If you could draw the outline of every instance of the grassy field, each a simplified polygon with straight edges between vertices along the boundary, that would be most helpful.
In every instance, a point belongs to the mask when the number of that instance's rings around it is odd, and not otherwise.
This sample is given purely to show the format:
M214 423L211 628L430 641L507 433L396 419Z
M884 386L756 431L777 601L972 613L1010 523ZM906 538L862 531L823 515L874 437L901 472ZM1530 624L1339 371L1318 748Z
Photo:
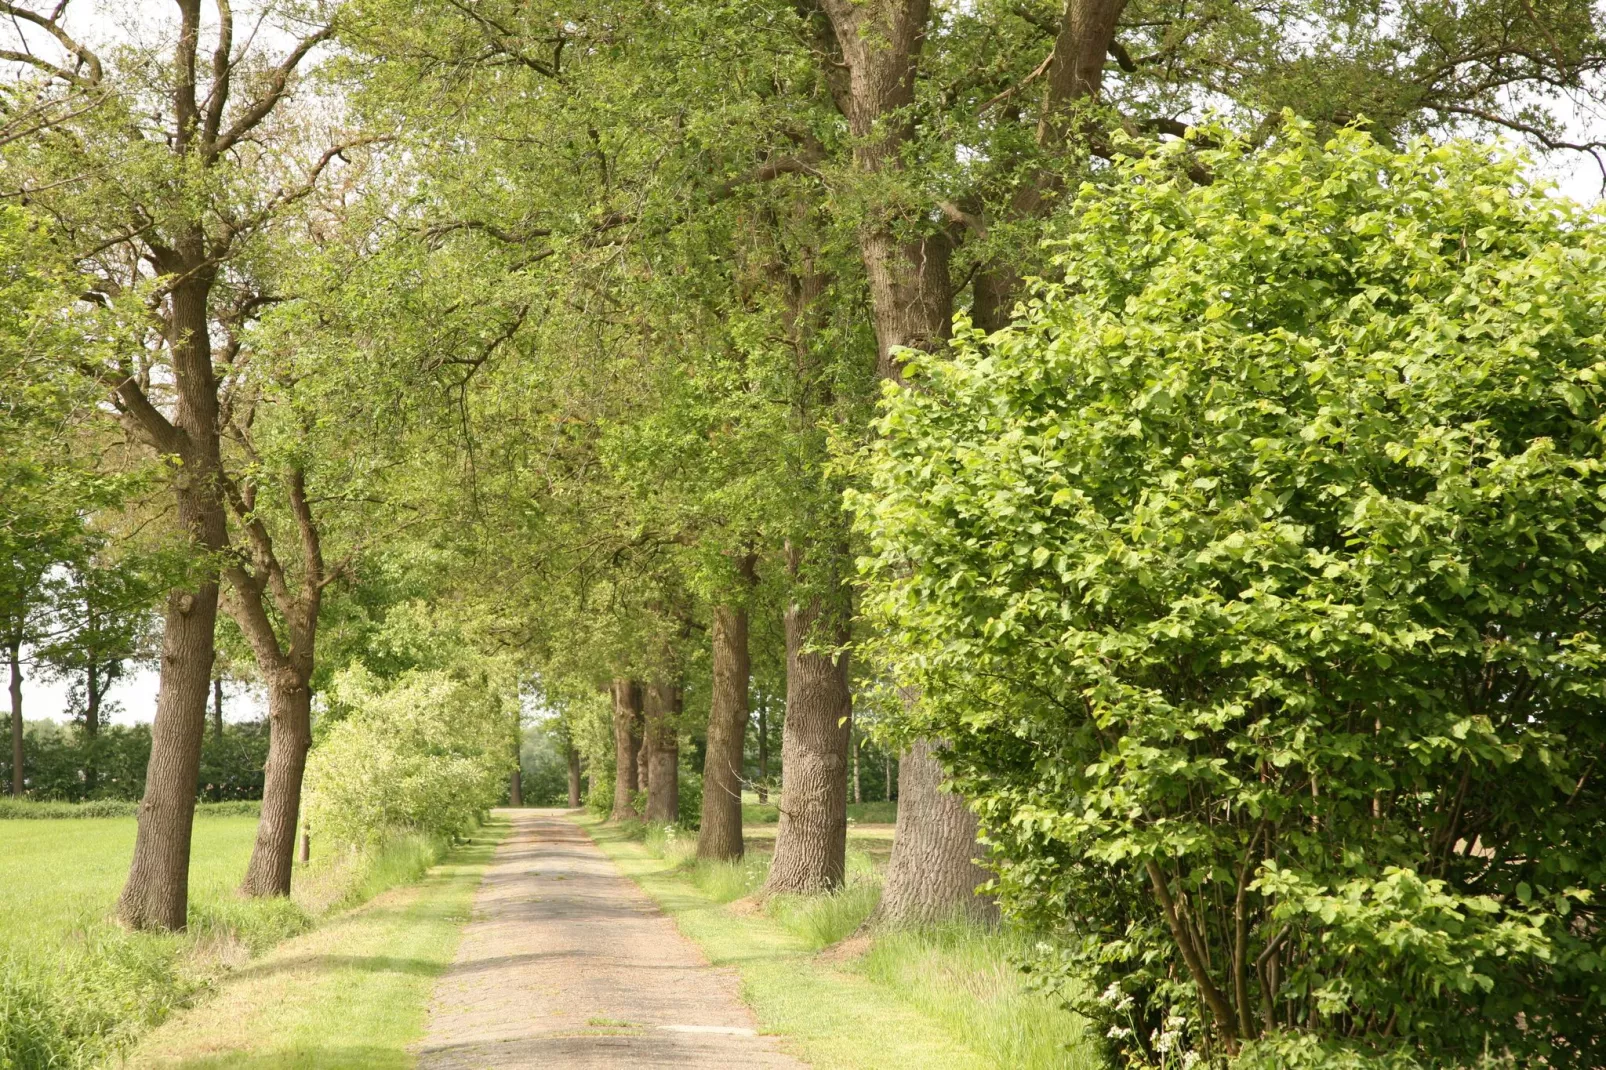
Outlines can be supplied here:
M1104 1070L1080 1019L1028 988L1010 961L1025 937L961 926L936 931L895 933L845 943L876 904L891 829L863 828L850 831L847 886L835 895L809 898L773 897L757 908L749 898L765 878L774 834L748 829L749 857L741 863L708 865L693 862L694 837L654 828L608 826L587 817L581 821L605 852L666 910L714 963L740 970L743 994L765 1030L787 1036L798 1055L819 1070L867 1070L891 1066L1008 1067L1024 1070Z
M234 894L247 862L256 827L255 816L210 816L203 811L194 825L188 931L182 934L128 933L110 917L131 856L136 826L133 818L0 819L0 1017L0 1067L72 1067L91 1064L121 1050L175 1010L195 1001L215 980L276 943L312 928L320 916L418 874L437 856L434 847L421 841L397 841L380 852L323 856L298 874L294 900L247 901Z
M215 997L160 1026L135 1049L128 1066L208 1070L225 1067L255 1070L329 1070L358 1067L385 1070L413 1065L406 1048L422 1034L428 997L436 975L451 962L477 885L508 823L495 820L468 844L454 850L421 880L385 893L309 933L287 941L225 980Z

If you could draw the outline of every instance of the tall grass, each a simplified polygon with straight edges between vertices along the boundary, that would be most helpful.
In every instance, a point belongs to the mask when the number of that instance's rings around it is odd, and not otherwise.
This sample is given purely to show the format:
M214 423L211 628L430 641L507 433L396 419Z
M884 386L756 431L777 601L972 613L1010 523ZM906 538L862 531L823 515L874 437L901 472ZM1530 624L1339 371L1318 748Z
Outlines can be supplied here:
M858 966L874 982L886 986L923 1013L947 1026L972 1048L1001 1066L1047 1070L1088 1070L1105 1067L1087 1033L1084 1020L1063 1008L1052 997L1031 989L1016 963L1026 956L1027 937L1019 933L958 923L922 929L879 933Z
M0 1068L74 1068L94 1065L112 1056L175 1009L193 1002L223 973L282 940L313 927L321 915L362 901L390 886L414 879L438 857L442 846L412 833L396 836L378 848L357 852L332 852L297 873L295 899L240 899L233 891L249 853L255 821L238 817L198 822L187 931L181 934L133 933L120 929L110 915L132 837L132 821L14 823L5 832L19 848L20 862L0 858Z

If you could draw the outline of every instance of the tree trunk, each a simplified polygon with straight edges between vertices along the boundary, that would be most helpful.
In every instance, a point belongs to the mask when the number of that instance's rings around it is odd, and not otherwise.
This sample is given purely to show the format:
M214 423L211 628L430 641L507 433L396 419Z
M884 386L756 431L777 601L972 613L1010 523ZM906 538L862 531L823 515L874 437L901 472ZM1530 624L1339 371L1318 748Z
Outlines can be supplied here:
M307 827L303 826L300 837L299 861L303 864L307 864L310 860L310 831Z
M850 741L852 757L852 774L853 800L855 804L862 804L863 800L860 767L862 740L856 739Z
M942 769L928 741L917 741L899 758L899 798L896 833L881 900L867 924L893 926L930 924L962 918L989 922L997 919L997 907L991 898L976 895L975 888L991 875L977 863L977 819L957 795L941 790Z
M25 779L24 772L24 734L22 684L23 678L20 659L21 636L13 636L8 646L10 678L9 690L11 703L10 728L12 751L12 777L11 792L14 797L21 798L24 794Z
M633 805L633 793L636 789L638 752L636 738L641 711L641 694L639 686L633 681L625 678L616 678L611 682L616 769L613 806L610 820L617 821L640 818Z
M672 823L678 822L678 730L682 699L679 682L661 678L648 686L644 704L645 721L644 746L650 767L646 818L650 821Z
M95 651L91 651L86 668L85 718L84 725L86 744L84 771L86 797L92 798L98 784L98 764L96 746L98 738L100 706L104 691L109 684L101 684L98 662L95 657Z
M568 767L568 804L571 809L578 809L582 803L581 766L580 754L571 742L566 746Z
M651 761L649 742L645 734L643 723L634 739L636 751L635 765L637 778L636 791L645 794L650 791Z
M221 677L214 677L212 683L212 721L214 737L221 742L224 733L223 710L223 683Z
M895 800L895 785L892 770L892 760L889 753L884 758L884 800L890 802Z
M288 896L290 890L301 789L308 750L311 744L310 718L311 690L307 682L287 669L282 675L267 679L270 726L270 746L266 763L262 809L254 847L240 892L248 896Z
M509 805L518 809L524 806L522 792L522 712L515 709L514 720L514 740L513 767L510 773L509 788Z
M145 792L139 808L136 840L129 876L118 903L118 918L130 928L183 930L187 915L187 878L202 738L204 733L219 589L216 581L199 584L194 591L175 591L167 598L159 688Z
M208 693L215 653L214 636L219 597L216 558L228 548L227 525L221 485L217 387L212 364L208 302L215 269L207 257L204 238L196 228L181 241L185 271L170 293L172 373L177 396L171 428L163 430L160 416L140 409L144 423L180 458L171 475L178 521L190 544L208 563L197 566L202 577L192 590L172 590L166 602L157 705L152 730L152 744L129 876L117 905L118 919L131 928L181 929L186 925L188 868L201 746L206 725Z
M757 798L760 803L768 803L769 747L768 724L767 718L768 706L767 696L760 700L758 715L758 767L759 777L757 787Z
M805 650L824 609L817 595L805 607L793 603L786 611L787 699L783 733L781 802L774 857L764 893L814 893L832 890L843 882L845 865L847 754L852 709L846 650L833 656ZM835 646L844 646L848 638L846 621L834 616L826 638Z
M748 694L750 671L747 610L741 606L719 606L714 608L712 635L712 690L703 780L703 798L697 853L698 859L735 860L743 856L741 795L745 732L749 717Z

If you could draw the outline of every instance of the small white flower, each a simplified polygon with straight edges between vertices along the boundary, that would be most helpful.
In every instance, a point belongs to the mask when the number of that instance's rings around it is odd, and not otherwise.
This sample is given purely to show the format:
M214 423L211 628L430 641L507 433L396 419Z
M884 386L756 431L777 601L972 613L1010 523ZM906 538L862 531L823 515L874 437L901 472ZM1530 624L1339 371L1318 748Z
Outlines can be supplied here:
M1121 1039L1131 1035L1131 1030L1127 1028L1117 1025L1112 1025L1107 1032L1108 1037L1116 1039Z
M1183 1054L1182 1065L1182 1070L1192 1070L1199 1062L1201 1058L1200 1054L1196 1051L1189 1051Z

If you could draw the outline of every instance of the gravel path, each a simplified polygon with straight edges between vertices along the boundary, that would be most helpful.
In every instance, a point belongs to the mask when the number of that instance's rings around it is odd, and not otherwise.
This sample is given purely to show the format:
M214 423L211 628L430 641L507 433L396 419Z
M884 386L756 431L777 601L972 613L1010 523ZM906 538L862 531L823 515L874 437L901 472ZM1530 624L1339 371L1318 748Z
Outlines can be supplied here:
M475 1070L513 1068L741 1067L804 1070L804 1064L782 1053L773 1038L757 1035L752 1014L739 998L734 973L713 968L637 886L623 876L578 827L555 810L507 810L513 828L483 880L455 962L436 984L425 1038L417 1050L421 1070Z

